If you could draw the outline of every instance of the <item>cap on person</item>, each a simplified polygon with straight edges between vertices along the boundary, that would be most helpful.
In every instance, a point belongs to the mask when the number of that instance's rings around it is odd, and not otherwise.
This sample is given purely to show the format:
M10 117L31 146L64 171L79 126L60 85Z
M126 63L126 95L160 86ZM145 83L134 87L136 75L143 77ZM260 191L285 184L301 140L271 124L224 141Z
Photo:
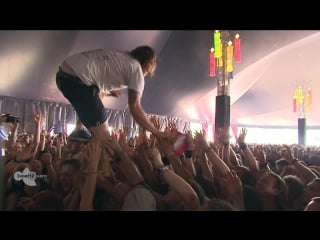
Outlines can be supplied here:
M128 193L125 198L124 203L122 207L122 211L156 211L157 209L156 201L154 197L150 191L143 186L142 185L138 185Z

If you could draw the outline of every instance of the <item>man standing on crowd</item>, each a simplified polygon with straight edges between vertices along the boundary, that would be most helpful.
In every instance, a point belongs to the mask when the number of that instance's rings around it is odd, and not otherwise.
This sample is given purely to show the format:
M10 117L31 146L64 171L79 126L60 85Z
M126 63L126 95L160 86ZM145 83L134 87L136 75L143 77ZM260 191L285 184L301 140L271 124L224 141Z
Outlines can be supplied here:
M149 131L159 139L165 134L158 131L150 121L143 109L141 105L141 99L144 88L144 78L148 75L152 76L156 68L156 55L154 50L148 46L140 46L129 52L125 52L108 49L100 49L85 51L66 58L60 66L56 76L56 82L59 89L73 106L83 124L90 130L92 137L103 141L109 133L108 129L107 116L101 99L101 95L119 97L119 89L128 88L128 103L131 114L137 123L143 128Z

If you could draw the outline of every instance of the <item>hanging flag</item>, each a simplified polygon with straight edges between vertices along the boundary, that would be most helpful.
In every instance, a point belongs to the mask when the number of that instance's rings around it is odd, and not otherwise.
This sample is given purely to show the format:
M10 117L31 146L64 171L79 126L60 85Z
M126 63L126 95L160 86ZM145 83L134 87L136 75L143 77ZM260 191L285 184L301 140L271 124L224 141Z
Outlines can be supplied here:
M234 44L234 48L235 54L234 52L235 61L236 63L240 63L241 61L241 42L240 35L238 34L235 35Z
M306 100L306 112L310 112L311 110L311 96L308 94L307 93Z
M301 86L299 86L298 89L298 93L297 97L298 103L299 105L303 104L304 100L303 90Z
M216 30L214 33L214 44L215 54L216 58L220 58L222 55L221 40L221 35L219 30Z
M209 56L210 60L210 66L209 75L210 77L214 77L216 75L215 68L215 55L213 46L210 50Z
M232 42L230 41L228 42L227 51L227 63L226 61L227 72L229 72L229 73L233 71L233 49Z
M293 96L293 112L297 112L297 101L296 96Z

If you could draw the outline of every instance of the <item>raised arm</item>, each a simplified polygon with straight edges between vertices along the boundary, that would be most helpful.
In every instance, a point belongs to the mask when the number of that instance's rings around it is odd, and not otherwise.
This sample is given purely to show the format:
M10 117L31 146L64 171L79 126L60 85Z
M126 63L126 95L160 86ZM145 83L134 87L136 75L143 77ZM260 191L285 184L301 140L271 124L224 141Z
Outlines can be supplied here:
M36 154L40 143L41 124L41 115L39 114L35 114L34 117L35 128L34 137L34 144L35 148L33 157L35 157Z
M173 171L169 169L169 167L164 166L163 161L162 163L161 157L158 156L151 159L153 165L155 169L158 169L159 174L168 185L180 196L184 203L184 209L187 211L195 210L200 207L200 202L198 197L196 193L193 189L190 184L177 174Z
M143 109L141 105L141 96L135 90L129 89L128 90L128 102L130 111L133 117L138 124L142 127L149 131L153 134L158 138L160 137L160 133L154 126L147 116Z
M199 152L201 152L206 155L208 159L211 163L215 172L216 173L220 175L224 175L225 173L230 171L229 167L227 165L218 155L209 145L205 139L202 133L197 133L195 137L196 143L196 148L198 148Z
M17 137L17 132L19 125L19 123L17 122L13 122L15 123L11 123L11 134L9 136L9 143L8 143L10 147L14 145L16 143Z
M247 129L243 128L242 128L240 133L237 139L237 142L241 149L248 163L248 166L251 172L255 173L259 171L259 168L258 163L255 158L251 150L247 146L245 143L245 138L247 133Z
M98 165L100 159L101 153L101 145L93 139L91 139L87 146L84 159L85 159L87 168L85 182L82 190L80 206L80 211L84 211L93 210L93 201L96 188Z
M293 156L293 154L290 147L288 145L284 145L285 149L286 147L285 158L288 162L289 161L290 164L294 165L297 174L305 185L306 184L317 178L317 175L308 167L304 165L296 159Z

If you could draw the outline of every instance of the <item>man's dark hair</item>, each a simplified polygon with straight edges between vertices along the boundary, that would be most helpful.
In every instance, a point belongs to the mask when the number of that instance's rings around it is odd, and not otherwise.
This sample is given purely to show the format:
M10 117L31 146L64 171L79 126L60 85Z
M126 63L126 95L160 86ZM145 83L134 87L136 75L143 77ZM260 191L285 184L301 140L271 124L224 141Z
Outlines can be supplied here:
M130 54L132 57L139 61L143 70L149 72L147 73L151 75L149 76L153 76L156 66L156 56L155 52L151 47L147 46L139 46L131 51Z

